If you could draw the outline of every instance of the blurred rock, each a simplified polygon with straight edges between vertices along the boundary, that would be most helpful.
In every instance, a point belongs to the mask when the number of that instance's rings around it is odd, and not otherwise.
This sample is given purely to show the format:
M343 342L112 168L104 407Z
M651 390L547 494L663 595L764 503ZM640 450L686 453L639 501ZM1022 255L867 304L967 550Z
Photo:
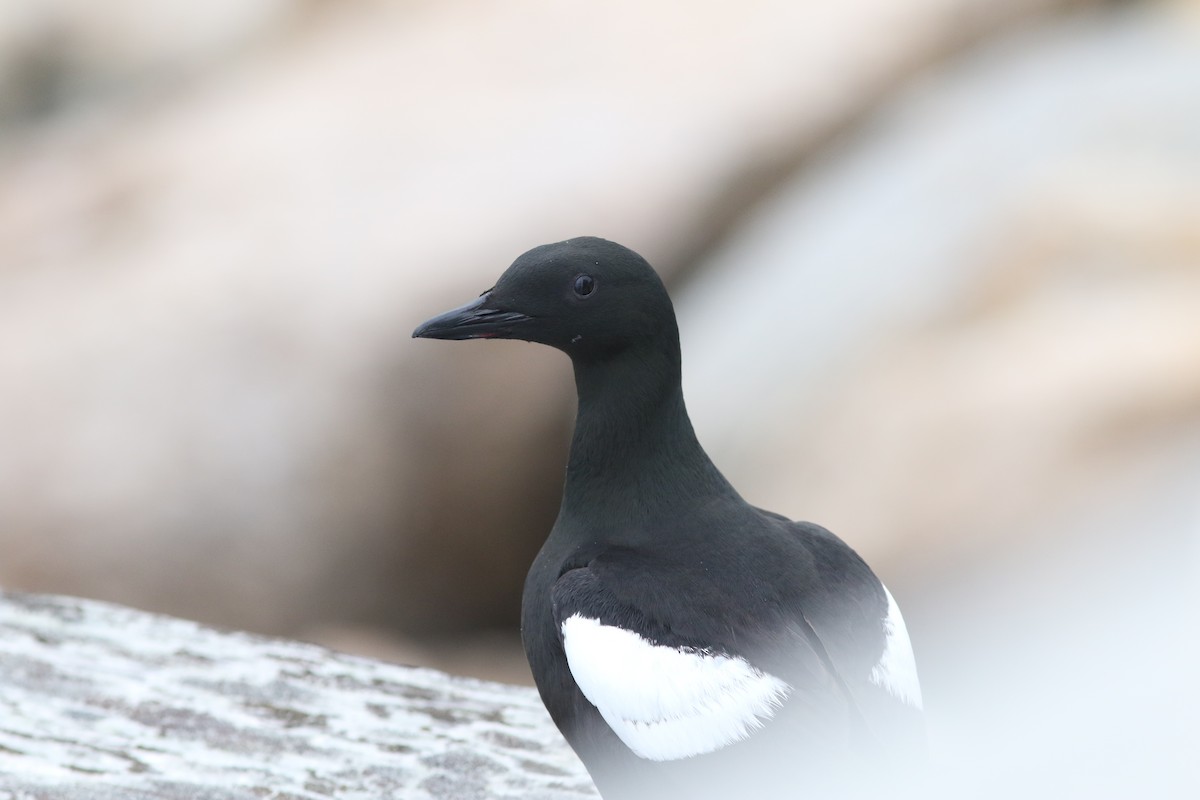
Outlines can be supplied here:
M210 70L221 68L293 21L304 18L312 0L212 0L203 3L108 0L102 4L81 0L7 0L0 8L0 140L16 127L57 115L107 114L131 104L151 100Z
M1099 511L1136 501L1155 519L1153 486L1172 493L1182 480L1200 488L1200 114L1200 25L1167 8L1141 7L1074 18L1005 39L927 75L819 168L787 188L714 259L680 298L685 353L685 388L697 428L735 485L746 486L752 502L825 523L848 538L899 585L919 595L968 563L987 562L1058 518L1058 536L1083 535ZM1141 538L1176 536L1177 528L1137 530ZM713 326L717 316L739 324Z
M176 55L192 75L152 102L122 102L118 113L79 116L57 99L0 149L0 577L7 586L85 594L255 630L286 633L334 622L379 624L416 632L514 624L522 577L554 515L571 411L570 375L560 355L512 343L454 347L407 339L415 323L486 288L512 258L531 245L587 232L628 242L670 273L704 248L734 220L744 203L916 68L1004 24L1065 5L1061 0L982 4L970 0L860 1L835 6L755 2L734 7L635 3L511 6L461 0L442 3L209 4L165 39L152 33L170 16L158 6L64 3L38 7L71 32L60 46L71 55L112 47L111 60L82 60L98 73L170 72Z
M533 678L518 634L513 631L496 629L477 632L456 632L446 635L415 638L372 626L327 625L302 631L300 638L332 649L399 664L419 664L453 675L476 677L485 680L517 685L533 686Z
M534 690L477 681L341 655L309 645L211 630L186 622L74 598L0 593L0 680L5 688L5 713L0 725L0 797L54 800L213 798L244 800L266 797L368 799L500 798L555 800L596 797L589 776L555 728Z

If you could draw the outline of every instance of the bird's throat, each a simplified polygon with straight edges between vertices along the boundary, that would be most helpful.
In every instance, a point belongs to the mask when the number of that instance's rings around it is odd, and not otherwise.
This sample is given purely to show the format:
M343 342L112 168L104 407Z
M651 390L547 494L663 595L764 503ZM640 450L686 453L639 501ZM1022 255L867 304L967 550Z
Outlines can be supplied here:
M680 366L678 354L634 351L602 363L575 363L575 372L578 395L578 412L572 441L563 500L564 508L590 509L601 497L620 498L631 505L629 509L604 509L611 513L625 512L644 514L681 499L693 501L729 487L699 444L686 411L680 381Z

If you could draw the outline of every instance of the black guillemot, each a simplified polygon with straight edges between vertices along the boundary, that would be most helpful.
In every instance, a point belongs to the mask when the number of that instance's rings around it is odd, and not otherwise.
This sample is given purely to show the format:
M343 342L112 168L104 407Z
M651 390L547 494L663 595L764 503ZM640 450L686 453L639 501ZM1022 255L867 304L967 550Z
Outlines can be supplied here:
M472 302L422 323L412 336L441 339L508 338L547 344L565 352L572 361L578 393L578 410L559 515L525 581L521 634L536 685L554 722L581 758L605 799L810 797L835 791L841 779L890 770L922 749L921 692L909 637L894 598L861 558L829 530L758 509L745 501L715 467L697 440L683 400L679 333L671 300L659 276L639 254L610 241L586 236L536 248L519 257L492 288Z

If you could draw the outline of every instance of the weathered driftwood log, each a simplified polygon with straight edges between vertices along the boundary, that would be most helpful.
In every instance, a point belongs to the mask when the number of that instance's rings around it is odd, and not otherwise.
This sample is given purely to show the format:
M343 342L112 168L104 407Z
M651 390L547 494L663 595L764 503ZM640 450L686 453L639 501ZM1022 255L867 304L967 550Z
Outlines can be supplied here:
M189 622L76 598L0 592L0 800L251 799L405 798L576 800L596 796L586 773L555 729L533 690L351 657L306 644L217 631Z

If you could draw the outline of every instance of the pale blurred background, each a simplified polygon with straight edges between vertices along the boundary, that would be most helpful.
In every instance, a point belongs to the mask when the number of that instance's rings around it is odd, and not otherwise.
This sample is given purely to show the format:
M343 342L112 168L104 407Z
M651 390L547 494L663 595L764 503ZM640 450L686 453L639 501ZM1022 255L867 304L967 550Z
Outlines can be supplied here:
M604 235L641 251L673 286L683 335L686 394L701 441L751 502L829 526L865 555L903 603L923 673L931 730L948 796L1200 797L1200 601L1200 3L1058 0L870 0L715 3L320 0L8 0L0 5L0 587L82 595L479 676L528 683L515 629L523 574L555 516L573 409L571 373L562 354L522 344L411 341L415 324L482 291L525 248L575 235Z

